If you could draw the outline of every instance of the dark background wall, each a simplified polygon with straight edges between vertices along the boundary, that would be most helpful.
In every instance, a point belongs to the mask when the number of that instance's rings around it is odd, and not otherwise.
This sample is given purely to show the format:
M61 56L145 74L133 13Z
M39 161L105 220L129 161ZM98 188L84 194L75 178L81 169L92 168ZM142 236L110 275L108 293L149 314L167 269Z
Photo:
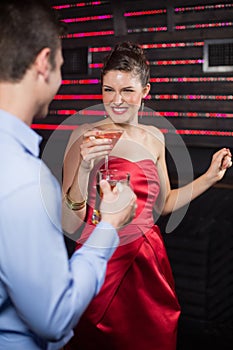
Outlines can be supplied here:
M89 121L89 117L83 114L70 120L68 117L76 112L101 103L100 71L103 58L118 41L129 40L142 44L151 66L151 93L145 104L154 113L142 116L141 122L157 125L164 131L168 147L174 152L179 152L178 138L183 139L191 158L195 178L207 169L212 155L217 149L226 146L233 149L233 1L202 0L154 1L150 0L79 2L71 0L51 0L51 3L67 26L67 33L63 38L63 51L65 60L62 86L51 104L48 118L42 122L38 119L33 123L33 128L44 137L42 152L53 131L62 123L63 127L56 132L54 137L56 154L56 145L65 144L74 125ZM227 172L223 181L192 202L180 224L169 234L165 233L168 217L157 219L163 233L175 278L178 296L182 307L182 312L179 330L178 350L214 348L217 344L219 349L232 349L233 333L233 195L233 169ZM167 156L169 172L172 186L177 186L177 173L175 165L168 152ZM184 166L181 176L184 184L188 175ZM54 157L54 170L63 165ZM164 128L164 121L171 123L172 128Z

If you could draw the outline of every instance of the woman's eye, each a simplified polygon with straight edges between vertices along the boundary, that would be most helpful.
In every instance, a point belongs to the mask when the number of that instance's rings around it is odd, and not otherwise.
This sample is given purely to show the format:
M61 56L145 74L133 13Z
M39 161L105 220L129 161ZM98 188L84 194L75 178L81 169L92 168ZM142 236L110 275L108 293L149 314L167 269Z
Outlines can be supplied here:
M109 88L104 88L103 91L106 92L112 92L113 90Z
M133 92L133 90L131 89L127 89L123 90L123 92Z

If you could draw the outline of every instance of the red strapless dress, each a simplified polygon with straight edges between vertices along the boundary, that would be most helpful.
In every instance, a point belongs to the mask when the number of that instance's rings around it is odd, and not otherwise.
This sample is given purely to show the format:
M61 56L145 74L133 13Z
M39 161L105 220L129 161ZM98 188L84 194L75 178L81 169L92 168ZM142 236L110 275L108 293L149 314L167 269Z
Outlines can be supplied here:
M86 350L175 350L178 320L180 313L180 308L175 291L172 273L163 241L159 228L153 221L152 209L159 192L159 180L156 166L152 160L146 159L135 163L119 158L111 158L108 167L124 169L131 173L131 185L137 196L137 211L135 219L127 226L119 232L120 236L120 245L113 255L108 264L105 282L99 293L90 304L76 328L74 336L64 349L68 350L75 349ZM95 191L93 187L89 194L89 209L87 223L77 247L87 238L93 229L91 218L95 200ZM95 170L90 180L95 188Z

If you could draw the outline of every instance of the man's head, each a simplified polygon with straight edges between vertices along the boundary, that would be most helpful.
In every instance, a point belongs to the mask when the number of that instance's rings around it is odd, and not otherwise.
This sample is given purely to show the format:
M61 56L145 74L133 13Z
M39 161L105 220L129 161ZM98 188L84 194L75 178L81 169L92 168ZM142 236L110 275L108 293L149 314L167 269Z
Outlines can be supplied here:
M47 3L42 0L1 0L0 5L0 82L17 82L21 80L30 66L34 63L36 57L41 50L47 46L50 50L50 62L53 69L55 65L55 57L57 49L60 47L60 41L59 37L62 27Z

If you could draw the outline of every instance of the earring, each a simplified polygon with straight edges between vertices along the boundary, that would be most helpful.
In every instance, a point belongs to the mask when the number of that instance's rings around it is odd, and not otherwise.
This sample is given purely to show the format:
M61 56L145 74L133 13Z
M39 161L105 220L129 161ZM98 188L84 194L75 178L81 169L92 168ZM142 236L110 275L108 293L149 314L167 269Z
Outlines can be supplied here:
M141 104L140 113L139 111L140 117L141 119L143 117L144 105L144 100L142 100Z

